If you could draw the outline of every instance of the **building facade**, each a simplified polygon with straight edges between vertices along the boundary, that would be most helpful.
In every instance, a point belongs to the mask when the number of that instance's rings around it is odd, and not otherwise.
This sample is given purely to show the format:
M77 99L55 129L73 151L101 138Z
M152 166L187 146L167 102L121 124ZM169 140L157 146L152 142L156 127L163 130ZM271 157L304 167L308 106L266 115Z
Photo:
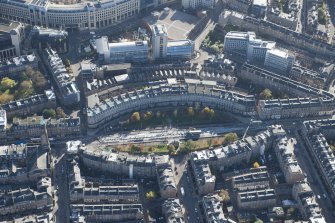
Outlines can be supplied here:
M24 26L19 22L13 22L1 21L0 24L0 61L9 59L15 57L17 57L21 55L21 43L23 40L25 36L24 30ZM2 8L0 2L0 17Z
M0 2L0 15L2 18L21 22L34 26L35 25L52 28L64 28L62 29L72 28L82 30L92 30L107 27L121 22L137 14L140 9L140 0L116 0L118 1L110 0L105 0L97 2L88 2L84 1L79 3L66 5L62 4L57 4L51 1L40 1L26 0L18 2L14 0L4 0Z

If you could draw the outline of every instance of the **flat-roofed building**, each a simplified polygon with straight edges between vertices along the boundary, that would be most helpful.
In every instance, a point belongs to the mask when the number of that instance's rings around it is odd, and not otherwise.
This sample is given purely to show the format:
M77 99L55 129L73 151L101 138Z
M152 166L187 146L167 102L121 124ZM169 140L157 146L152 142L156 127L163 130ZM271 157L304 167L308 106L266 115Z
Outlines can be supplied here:
M239 192L237 195L237 203L239 208L246 210L254 210L265 209L270 207L274 207L276 204L276 195L274 190L272 189L266 189L262 190L255 190L243 192Z
M191 59L193 55L194 47L194 42L190 40L169 40L167 43L167 51L166 56L169 58L178 58Z
M273 70L285 73L290 71L293 65L295 58L294 56L285 51L277 49L270 49L272 50L268 50L266 53L264 64L265 67L270 69Z

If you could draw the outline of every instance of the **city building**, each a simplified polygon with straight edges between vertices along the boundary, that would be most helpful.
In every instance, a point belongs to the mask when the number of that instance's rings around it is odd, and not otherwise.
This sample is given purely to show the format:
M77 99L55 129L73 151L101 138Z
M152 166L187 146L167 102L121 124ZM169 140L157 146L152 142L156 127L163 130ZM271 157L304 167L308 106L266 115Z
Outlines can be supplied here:
M53 200L52 195L47 192L41 192L35 191L29 188L21 188L18 190L14 190L3 193L5 194L0 194L0 216L6 216L17 214L15 215L20 215L21 212L32 211L39 211L43 210L47 211L51 209L53 205Z
M77 104L80 100L80 92L76 84L75 79L67 70L64 65L62 60L54 50L50 49L45 49L43 52L43 60L49 71L54 81L57 86L56 94L59 98L59 99L63 104L68 106Z
M30 98L21 99L4 104L0 105L0 109L6 110L7 118L9 119L14 117L31 115L38 113L41 113L43 109L50 108L56 108L56 98L53 91L51 90L47 90L42 94L35 95L28 97Z
M287 52L277 49L272 49L267 51L265 57L264 66L269 69L276 71L278 71L281 73L285 73L290 71L293 65L295 58L295 57Z
M245 30L254 31L258 35L262 35L277 39L291 46L297 47L307 51L313 54L324 56L335 57L335 45L330 44L321 40L315 38L307 34L295 31L285 27L263 19L255 18L234 11L226 10L219 16L219 22L220 26L224 27L228 24L239 27L240 29Z
M36 54L30 54L28 55L23 55L19 57L15 57L10 59L4 60L0 63L0 77L7 76L14 78L18 77L21 73L25 71L27 68L38 69L38 65L39 59L34 55Z
M275 151L277 158L278 161L282 171L285 177L286 183L291 184L293 184L304 180L305 177L302 170L295 157L294 153L296 140L293 138L288 139L287 137L283 137L285 138L281 138L276 144L275 147Z
M185 223L185 219L184 214L185 216L185 211L183 205L181 204L179 199L175 199L171 198L166 200L165 200L162 206L162 211L165 217L166 222L169 223L177 223L175 222L181 223Z
M265 41L261 39L257 39L255 32L243 32L231 31L226 34L224 44L224 52L229 55L232 55L233 58L241 58L245 59L250 62L258 63L259 64L263 64L265 60L267 52L275 48L277 42L269 41Z
M205 104L210 107L214 107L243 116L254 115L255 103L254 97L250 95L243 95L239 93L223 89L218 86L215 81L203 81L196 79L185 79L185 81L173 79L170 79L144 88L138 89L107 98L105 96L103 101L95 94L88 97L87 119L88 127L91 128L101 128L109 121L117 118L124 114L128 114L135 109L146 109L150 107L155 107L176 106L183 106L190 105L194 103L198 103Z
M165 58L167 54L167 50L168 36L167 30L165 25L157 24L159 25L155 25L151 26L152 34L151 40L152 48L152 55L153 59Z
M80 73L82 77L83 80L91 80L95 77L96 77L97 72L99 68L97 68L97 66L95 64L88 61L84 61L80 63Z
M105 0L97 2L84 1L73 4L69 4L57 3L49 0L43 1L25 0L19 3L14 0L0 2L0 16L5 19L17 21L28 24L32 26L40 26L58 29L60 28L67 29L92 30L108 27L119 23L139 13L140 7L140 0L125 0L127 1L119 0L116 1L112 0Z
M127 153L122 153L102 151L102 149L98 147L94 146L94 148L89 148L85 147L81 147L79 153L81 160L86 167L94 169L98 171L107 172L119 175L127 176L130 178L156 177L156 169L154 159L154 157L150 156L139 156L131 155Z
M265 209L270 207L274 207L276 204L276 197L275 190L271 189L266 189L262 190L255 190L243 192L239 192L237 195L237 201L238 207L244 210L256 210Z
M35 182L42 177L49 176L50 170L49 153L39 146L38 145L30 146L32 145L27 146L26 144L21 144L17 145L0 146L0 158L1 162L0 171L0 184L13 184L11 185L28 183Z
M204 211L206 223L219 222L229 222L227 218L225 216L223 212L223 205L220 200L219 195L215 194L209 194L205 196L203 196L202 201L202 206Z
M216 1L217 0L182 0L182 5L184 9L197 9L202 8L213 9L215 7Z
M36 137L40 137L45 128L46 128L49 137L56 138L62 138L74 136L79 135L81 130L80 127L80 117L75 118L67 117L69 118L51 119L53 118L48 119L44 119L43 116L31 116L24 118L18 118L14 117L12 124L7 130L6 134L7 138L20 139L32 138Z
M100 64L121 63L130 62L134 63L147 62L149 54L148 42L146 41L121 42L115 43L109 43L108 38L104 36L96 40L97 51Z
M325 223L326 222L321 212L321 208L319 206L317 202L316 197L308 184L304 182L300 182L293 185L292 191L292 195L296 202L297 202L299 211L305 221Z
M7 118L6 111L4 110L0 110L0 131L2 132L6 130L7 126Z
M267 8L267 0L253 0L252 3L251 9L251 13L257 18L264 18Z
M292 68L290 73L288 74L290 78L291 78L302 83L312 86L319 89L323 89L326 83L328 75L327 73L319 72L305 68L296 64L294 64Z
M191 164L193 172L194 178L195 179L198 192L200 195L204 195L213 192L215 187L215 182L216 178L211 172L209 165L205 159L205 161L200 159L198 160L196 156L192 155L194 156L191 156Z
M235 176L232 177L232 188L237 190L239 191L256 190L269 188L270 182L270 177L268 172L266 171L261 171L259 172L250 172Z
M270 7L267 9L266 16L266 20L277 24L285 27L294 31L297 31L299 18L297 17L298 15L297 11L301 9L294 10L290 10L292 11L290 13L286 13L284 12L280 9L276 7ZM296 6L296 4L288 4L288 8L292 7L293 5ZM289 1L291 2L293 0Z
M194 42L190 40L169 40L167 43L167 48L166 57L169 58L176 58L191 59L193 55L194 49Z
M71 221L78 221L83 216L83 222L119 222L128 221L143 220L143 209L141 204L71 204Z
M156 169L157 173L157 178L160 191L160 196L165 199L170 198L176 198L177 194L177 186L175 182L172 167L169 161L169 156L167 155L163 155L161 156L155 156Z
M152 59L154 60L158 60L163 58L172 59L178 58L181 59L191 59L193 55L194 49L194 42L190 40L187 39L183 40L169 40L168 38L168 34L166 26L163 24L157 24L151 26L152 35L151 39L152 51Z
M14 217L6 221L2 222L3 223L13 223L11 222L20 223L41 223L39 222L48 223L55 223L54 218L52 211L48 212L46 212L38 214L28 214L26 215L22 214L22 216L18 217Z
M240 12L244 14L247 14L252 3L252 0L223 0L223 2L227 8Z
M68 48L68 42L67 38L68 36L68 32L63 30L47 28L40 27L35 25L32 29L31 34L31 41L32 47L33 47L40 50L51 47L53 49L57 50L57 52L67 52Z
M14 22L2 20L0 22L0 61L6 60L11 58L20 56L21 54L21 44L25 36L24 30L24 26L19 22ZM0 11L1 11L2 11L2 7L0 2ZM1 12L0 12L0 18L2 14Z

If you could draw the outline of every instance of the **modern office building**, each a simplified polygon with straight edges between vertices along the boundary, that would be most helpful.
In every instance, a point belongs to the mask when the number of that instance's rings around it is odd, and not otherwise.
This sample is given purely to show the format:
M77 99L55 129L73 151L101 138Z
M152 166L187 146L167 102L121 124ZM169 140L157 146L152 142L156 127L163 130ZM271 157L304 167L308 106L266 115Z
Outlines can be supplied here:
M167 51L166 56L169 58L178 58L191 59L193 54L194 48L194 42L190 40L169 40L167 44Z
M123 63L127 62L138 63L144 63L148 61L148 55L149 51L148 46L148 42L146 41L135 41L131 42L109 43L110 61L110 63Z
M251 62L260 63L264 63L267 51L275 48L276 44L276 42L270 41L264 41L260 39L256 39L255 36L251 36L253 37L249 38L249 42L247 50L247 60Z
M11 21L0 20L0 61L3 60L19 56L21 55L21 43L23 40L25 35L24 30L24 26L19 22L9 22ZM0 1L0 19L1 17L2 4Z
M272 50L268 50L266 53L264 64L265 67L272 70L277 71L284 73L289 72L291 69L293 65L295 58L294 56L285 51L277 49L270 49Z
M146 41L135 41L129 42L109 43L108 38L104 36L96 40L96 44L98 56L99 64L123 63L128 62L136 63L147 62L149 53L148 42Z
M253 32L244 32L230 31L232 32L228 32L225 36L224 43L224 52L230 54L228 53L241 54L246 55L248 47L249 41L250 38L254 39L256 38L256 34Z
M154 60L159 58L163 58L166 57L167 53L167 49L168 35L167 30L165 25L157 24L159 25L155 25L151 26L152 34L151 40L152 48L152 56Z
M67 28L83 30L91 30L98 29L114 25L123 21L133 16L139 12L140 8L140 0L113 0L91 1L82 1L75 4L64 4L60 3L58 4L53 1L47 0L44 1L28 0L17 1L15 0L0 1L0 17L10 20L18 21L24 23L34 26L40 26L52 28L60 28L67 29Z

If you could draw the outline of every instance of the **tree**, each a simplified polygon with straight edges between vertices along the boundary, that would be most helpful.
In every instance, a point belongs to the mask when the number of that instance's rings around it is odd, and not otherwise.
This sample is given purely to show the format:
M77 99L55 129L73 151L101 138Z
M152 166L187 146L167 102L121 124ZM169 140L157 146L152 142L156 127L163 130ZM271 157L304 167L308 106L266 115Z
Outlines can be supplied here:
M71 65L71 63L69 59L65 59L64 63L65 67L70 67Z
M1 94L0 95L0 104L2 104L12 101L14 98L14 96L9 94L3 93Z
M260 99L265 100L272 98L272 94L271 90L267 89L264 89L260 94Z
M193 117L195 113L193 107L188 107L187 110L187 114L192 117Z
M13 89L11 88L15 87L16 83L15 81L7 77L5 77L1 80L0 87L2 91L5 91L9 89Z
M260 166L261 165L257 162L254 162L253 164L253 168L259 168Z
M159 111L156 112L156 117L159 118L161 117L161 112Z
M34 90L32 81L30 80L24 80L26 81L22 81L20 84L18 91L16 91L15 96L16 99L26 98L32 95L33 93L34 95Z
M36 91L41 92L45 90L47 86L47 81L44 76L43 76L41 72L37 71L36 71L33 73L32 80L36 89Z
M237 134L235 133L229 133L225 136L224 140L224 144L229 144L237 140L238 138Z
M207 118L211 119L213 118L215 114L214 110L209 108L209 107L206 106L201 112L201 114L205 116Z
M173 152L175 152L176 149L174 145L172 144L171 143L168 147L168 150L171 155Z
M46 119L51 118L55 118L56 116L56 111L54 109L50 108L51 109L44 109L42 113L43 113L43 117Z
M156 198L156 194L155 191L150 191L146 193L146 197L148 200L152 200L152 199Z
M139 112L135 112L131 115L130 120L133 122L139 122L141 120L140 113Z
M66 118L66 115L64 111L61 107L57 107L56 109L56 113L58 118Z
M150 111L148 111L143 114L143 119L145 120L149 120L152 116L152 112Z
M218 194L219 196L219 197L223 200L221 201L226 203L230 201L230 197L228 191L223 189L221 189Z
M187 153L195 149L196 147L195 143L191 140L189 140L185 142L183 147L181 148L181 152L186 153Z

